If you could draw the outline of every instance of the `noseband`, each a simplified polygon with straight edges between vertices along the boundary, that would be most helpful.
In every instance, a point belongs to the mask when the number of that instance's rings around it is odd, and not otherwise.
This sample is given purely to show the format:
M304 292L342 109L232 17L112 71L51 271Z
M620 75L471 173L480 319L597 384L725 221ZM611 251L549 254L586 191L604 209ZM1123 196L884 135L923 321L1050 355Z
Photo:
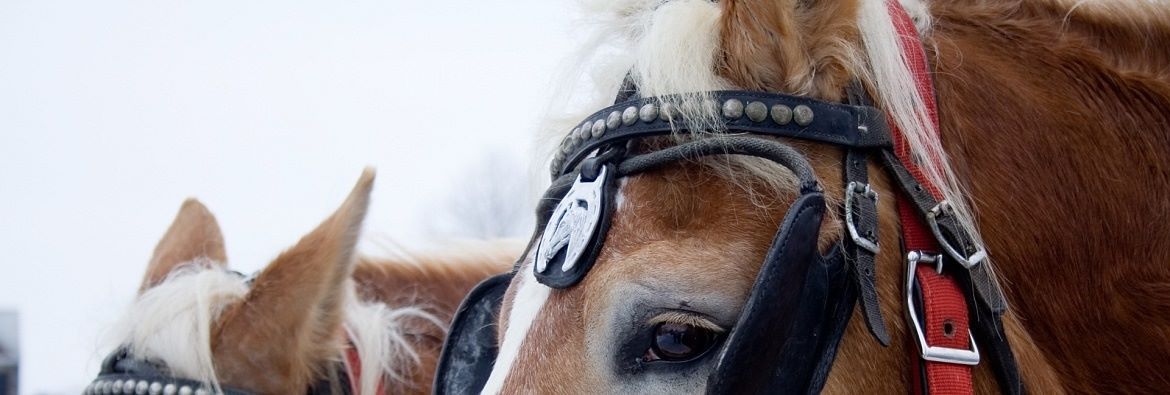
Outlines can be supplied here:
M485 281L468 295L454 319L439 364L434 389L437 394L477 394L490 375L497 352L495 323L506 288L524 260L531 259L536 280L557 290L573 287L590 272L603 246L613 212L618 179L677 162L712 155L740 155L764 158L788 169L799 179L800 191L775 236L737 322L715 356L715 367L707 381L707 393L820 393L855 305L859 305L870 333L884 346L890 342L875 290L874 256L879 252L877 194L869 185L867 166L871 157L878 158L920 215L931 223L940 244L960 247L949 249L959 262L967 262L981 250L959 224L894 155L890 129L882 111L873 107L857 84L850 88L849 103L831 103L791 95L737 91L707 92L709 110L721 114L726 131L699 133L697 138L675 138L685 142L646 153L632 152L644 139L691 134L692 126L678 114L670 97L640 97L628 82L616 104L595 113L567 136L552 164L553 181L537 211L538 229L513 271ZM938 270L956 276L971 296L971 337L992 354L1002 388L1008 393L1019 393L1018 373L999 320L1007 305L984 264L970 268L939 265ZM823 256L816 248L826 203L808 159L776 137L833 145L845 149L843 216L848 234ZM970 364L979 362L978 351L929 346L919 329L923 354L951 363ZM922 327L922 292L913 280L906 286L913 327ZM922 257L910 257L911 271Z

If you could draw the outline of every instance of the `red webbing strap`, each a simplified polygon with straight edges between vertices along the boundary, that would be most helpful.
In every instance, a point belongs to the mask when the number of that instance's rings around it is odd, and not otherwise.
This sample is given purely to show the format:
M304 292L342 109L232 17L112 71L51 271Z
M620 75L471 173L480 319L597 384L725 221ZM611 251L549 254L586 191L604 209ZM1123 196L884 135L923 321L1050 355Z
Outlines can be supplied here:
M916 275L923 302L922 328L928 345L969 350L968 323L968 305L954 277L938 273L929 265L916 267ZM923 100L928 117L933 127L934 137L938 138L938 120L933 85L918 32L912 20L897 0L886 0L887 6L908 66L915 80L916 87ZM916 346L912 346L912 385L916 394L973 394L972 366L922 360ZM913 205L904 198L897 202L905 250L934 254L940 251L938 243ZM910 147L901 131L895 123L890 124L896 155L905 167L928 192L941 202L942 196L937 186L929 181L911 156ZM926 158L938 166L940 159L936 157ZM925 372L925 381L920 377Z

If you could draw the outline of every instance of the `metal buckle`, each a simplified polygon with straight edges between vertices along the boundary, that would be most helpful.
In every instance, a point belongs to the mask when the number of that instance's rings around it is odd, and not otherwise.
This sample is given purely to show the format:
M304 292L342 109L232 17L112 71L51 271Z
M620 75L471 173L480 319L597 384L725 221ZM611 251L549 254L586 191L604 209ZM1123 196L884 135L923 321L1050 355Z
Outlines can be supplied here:
M943 256L938 254L930 254L918 251L910 251L907 256L908 267L906 289L906 299L910 322L915 330L914 334L917 339L922 359L930 361L966 365L977 365L980 361L980 353L969 327L968 332L970 340L971 349L967 350L938 346L931 346L927 344L926 338L917 314L915 308L913 293L913 287L916 280L916 268L920 262L934 263L940 273L943 263Z
M951 210L949 201L943 200L934 207L930 209L926 215L926 219L936 239L945 252L959 263L966 269L970 269L982 262L987 257L986 250L980 246L977 246L977 251L971 255L966 257L950 244L950 242L942 233L938 223L938 217L950 214Z
M846 185L844 206L845 212L845 223L850 236L854 243L876 255L880 249L878 244L860 235L853 221L853 203L855 194L859 194L874 201L876 206L878 196L876 192L872 190L869 184L864 184L853 181Z

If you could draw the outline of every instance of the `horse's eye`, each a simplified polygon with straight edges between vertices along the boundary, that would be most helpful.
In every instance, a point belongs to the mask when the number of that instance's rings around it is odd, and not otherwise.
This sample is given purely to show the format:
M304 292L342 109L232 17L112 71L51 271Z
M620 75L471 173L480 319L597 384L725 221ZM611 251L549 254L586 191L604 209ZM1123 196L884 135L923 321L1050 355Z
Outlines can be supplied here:
M693 360L703 355L715 344L719 333L710 329L686 324L668 322L657 324L651 344L644 358L645 362L658 361L681 362Z

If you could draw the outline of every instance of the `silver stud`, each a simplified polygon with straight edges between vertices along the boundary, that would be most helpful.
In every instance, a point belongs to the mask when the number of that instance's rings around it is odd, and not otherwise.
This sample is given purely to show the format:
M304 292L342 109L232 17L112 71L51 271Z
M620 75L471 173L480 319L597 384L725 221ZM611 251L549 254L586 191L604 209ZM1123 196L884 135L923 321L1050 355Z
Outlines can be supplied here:
M656 105L649 103L642 106L639 111L639 117L641 121L646 122L651 122L655 120L658 115L658 111Z
M192 389L188 386L181 386L178 391L178 395L192 395Z
M608 129L613 130L617 128L622 125L622 113L617 111L612 111L609 115L606 121L606 125Z
M626 126L633 125L637 121L638 117L638 111L637 107L631 106L625 109L622 113L622 124Z
M577 132L574 136L576 139L581 140L588 138L592 124L588 122L584 123Z
M592 128L592 136L595 138L599 138L605 133L606 129L606 121L599 119L593 123Z
M162 393L163 387L161 383L157 382L152 382L149 386L149 394L152 395L159 395Z
M750 119L754 122L761 122L768 117L768 108L763 102L753 101L747 104L745 108L745 112L749 119Z
M198 388L195 392L195 395L209 395L209 393L206 389L202 388Z
M94 383L90 383L90 384L86 386L82 393L86 395L88 395L92 393L92 388L93 390Z
M803 126L807 126L812 123L814 118L814 114L812 109L805 105L797 105L793 110L793 118L798 125Z
M744 107L743 103L737 99L729 99L724 102L722 106L722 113L724 117L731 119L738 119L743 115Z
M670 103L664 103L660 105L659 115L659 119L663 121L673 121L677 114L676 108L677 107Z
M119 379L120 380L115 380L113 385L108 392L114 394L120 394L121 392L123 382Z
M175 395L177 391L175 384L169 383L163 387L163 395Z
M95 394L100 394L105 392L106 385L106 381L97 381L94 385L94 390L93 390Z
M702 104L704 113L705 114L713 115L719 113L720 107L718 103L713 99L704 99Z
M125 380L123 387L123 394L133 395L135 391L137 382L134 380Z
M148 388L150 383L144 380L138 382L135 388L135 393L138 395L146 395Z
M792 109L786 105L773 105L770 114L773 121L781 125L786 125L792 121L793 113Z
M567 135L571 136L575 136L579 134L580 132L580 128L578 127L576 128L575 128Z

